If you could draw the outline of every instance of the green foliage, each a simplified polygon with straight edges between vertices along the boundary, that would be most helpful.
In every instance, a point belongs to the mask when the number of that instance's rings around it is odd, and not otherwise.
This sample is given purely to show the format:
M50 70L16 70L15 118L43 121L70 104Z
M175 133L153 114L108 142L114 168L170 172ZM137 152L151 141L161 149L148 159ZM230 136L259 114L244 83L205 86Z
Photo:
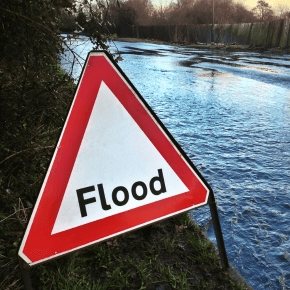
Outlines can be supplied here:
M52 267L42 266L39 267L40 277L39 277L42 290L51 289L71 290L76 289L74 290L83 289L85 290L96 289L96 290L107 289L98 284L92 285L88 275L83 267L82 259L76 254L67 259L62 267L57 263L51 263L54 265L49 265L56 267L56 269L53 276L51 276L53 269Z
M169 281L169 282L175 290L176 289L185 290L190 289L190 285L187 277L187 273L182 273L182 272L177 275L175 274L170 266L168 266L166 270L166 276L168 277Z
M20 238L25 230L32 207L35 202L57 141L74 95L75 87L73 80L59 65L64 48L69 49L59 33L62 25L68 25L70 29L79 29L74 16L76 10L74 1L66 0L1 0L0 5L0 128L0 197L1 201L0 224L0 289L10 289L11 284L16 289L21 282L17 265L17 255ZM105 49L109 34L105 34L98 30L103 22L98 14L95 18L94 34L90 39L96 44L96 48L100 46ZM81 284L80 288L85 287L85 284Z
M176 217L153 225L151 240L147 242L141 229L118 237L58 259L33 268L31 275L33 287L37 289L67 290L76 289L109 290L113 289L118 290L172 289L188 290L193 289L235 289L239 290L246 289L221 268L216 260L214 247L204 236L198 228L191 225L181 231L176 231ZM15 281L20 277L17 267L13 274L14 280L10 278L10 288L1 287L9 284L8 278L6 285L0 283L1 289L21 289L21 283ZM164 239L175 246L171 247L165 247ZM8 260L13 263L15 257ZM17 241L14 246L17 247Z
M77 16L76 19L76 20L81 27L85 27L87 22L87 18L85 14L86 13L84 13L81 11L80 11Z
M188 213L182 213L184 214L177 215L175 218L175 220L178 225L182 225L189 226L193 225L193 223Z
M175 249L177 245L177 243L176 239L172 239L171 237L167 236L165 236L164 241L165 250L169 252L170 253L172 253Z
M231 284L233 289L239 290L243 290L244 288L244 286L237 281L230 281Z

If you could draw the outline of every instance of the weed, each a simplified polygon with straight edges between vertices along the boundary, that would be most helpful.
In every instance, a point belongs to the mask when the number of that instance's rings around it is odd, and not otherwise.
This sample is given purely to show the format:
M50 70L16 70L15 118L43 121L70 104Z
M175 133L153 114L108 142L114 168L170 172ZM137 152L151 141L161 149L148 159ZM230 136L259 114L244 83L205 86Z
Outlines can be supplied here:
M167 268L167 273L169 280L169 281L171 285L174 289L186 290L190 288L189 282L188 281L187 276L185 272L176 274L175 275L171 268L169 265Z
M176 216L175 219L176 223L179 225L191 226L193 223L188 213L183 213L181 214Z
M89 257L94 259L99 262L98 263L99 267L103 266L104 265L110 265L113 263L113 259L114 247L108 247L104 245L106 244L101 244L94 247L94 251L91 253L91 251L88 252L89 256L90 254L93 254Z
M53 267L39 266L40 276L40 284L42 285L41 289L77 289L90 289L90 280L87 274L83 270L79 262L76 254L71 256L71 257L67 259L66 267L59 263L53 263L49 266L55 266Z
M208 260L213 261L211 260L215 261L217 259L217 255L213 246L211 242L206 239L207 238L201 239L198 238L193 234L192 233L187 235L187 241L191 246L195 248L195 249L198 253L199 254L197 258L199 262L203 264L204 263Z
M244 286L238 282L236 281L229 280L230 284L231 284L233 289L238 290L243 290L244 288Z
M138 271L141 281L141 285L140 290L142 289L146 289L147 281L149 278L151 274L151 270L148 267L149 263L142 262L137 264L136 263L136 267Z
M124 289L125 287L130 285L130 280L129 282L130 274L127 270L127 272L122 271L121 267L118 267L112 272L107 271L108 278L111 280L109 284L108 282L108 286L112 287L116 287L116 289Z
M32 269L32 283L35 289L68 290L72 289L97 290L131 290L176 289L180 290L199 289L233 289L240 290L245 289L215 263L216 255L213 245L192 226L177 234L175 229L176 218L164 220L159 227L153 227L151 240L150 244L144 240L142 231L136 231L130 234L119 237L112 242L108 241L45 264ZM11 290L21 289L21 283L13 273L14 280L8 281L5 285L10 285ZM14 263L14 259L9 259Z
M170 253L172 253L176 247L177 245L177 240L174 238L170 238L168 235L164 240L164 242L165 250L169 252Z

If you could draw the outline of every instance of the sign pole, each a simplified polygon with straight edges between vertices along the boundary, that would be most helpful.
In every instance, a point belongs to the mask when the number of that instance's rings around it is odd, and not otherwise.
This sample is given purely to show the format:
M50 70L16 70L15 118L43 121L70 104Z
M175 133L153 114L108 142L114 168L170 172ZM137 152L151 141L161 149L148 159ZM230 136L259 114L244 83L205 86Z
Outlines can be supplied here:
M225 247L221 228L218 213L216 204L213 192L211 191L210 190L208 201L208 205L209 205L213 223L216 238L220 257L222 266L225 269L229 268L229 264L227 256Z
M24 285L25 290L33 290L30 275L30 268L28 264L19 257L18 256L19 260L19 264L21 272L22 278Z

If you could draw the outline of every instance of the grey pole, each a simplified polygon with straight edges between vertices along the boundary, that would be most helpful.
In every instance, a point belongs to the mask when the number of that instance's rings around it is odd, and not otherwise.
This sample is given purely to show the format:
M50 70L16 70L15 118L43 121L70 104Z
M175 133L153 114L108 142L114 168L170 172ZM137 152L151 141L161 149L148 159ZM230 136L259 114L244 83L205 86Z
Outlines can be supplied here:
M216 238L220 257L222 266L225 269L229 268L229 264L227 256L223 238L222 232L218 215L218 213L213 192L210 191L208 201L208 205L209 205L213 223Z
M211 37L211 42L214 42L214 0L212 0L212 22Z
M27 264L27 263L23 261L20 257L18 257L19 261L19 265L20 267L22 278L24 285L25 290L33 290L31 281L30 276L30 268Z

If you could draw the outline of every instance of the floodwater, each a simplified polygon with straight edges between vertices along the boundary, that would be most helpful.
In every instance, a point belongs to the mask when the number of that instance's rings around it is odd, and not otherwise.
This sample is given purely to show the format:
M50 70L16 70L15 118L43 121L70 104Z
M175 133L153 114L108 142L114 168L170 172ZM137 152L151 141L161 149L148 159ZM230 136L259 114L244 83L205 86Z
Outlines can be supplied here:
M217 200L220 219L229 260L240 272L254 289L290 289L290 56L281 54L248 52L227 52L223 50L215 51L155 44L119 42L112 43L112 51L119 49L123 59L119 65L181 146L211 186ZM191 211L192 217L206 232L210 239L215 240L208 206ZM82 56L77 60L82 64L92 46L84 38L71 44L75 52ZM73 72L75 79L79 77L81 67L77 63ZM71 71L67 61L69 53L62 61L64 69Z

